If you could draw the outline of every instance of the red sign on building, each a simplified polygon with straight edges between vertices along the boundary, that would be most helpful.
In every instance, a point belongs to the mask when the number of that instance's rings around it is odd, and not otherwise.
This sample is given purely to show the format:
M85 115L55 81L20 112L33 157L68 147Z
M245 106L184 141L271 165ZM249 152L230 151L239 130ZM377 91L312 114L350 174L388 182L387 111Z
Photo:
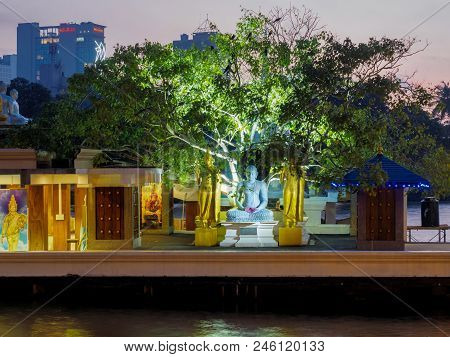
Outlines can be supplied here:
M74 27L61 27L59 30L60 33L64 33L75 32L76 30L76 28Z

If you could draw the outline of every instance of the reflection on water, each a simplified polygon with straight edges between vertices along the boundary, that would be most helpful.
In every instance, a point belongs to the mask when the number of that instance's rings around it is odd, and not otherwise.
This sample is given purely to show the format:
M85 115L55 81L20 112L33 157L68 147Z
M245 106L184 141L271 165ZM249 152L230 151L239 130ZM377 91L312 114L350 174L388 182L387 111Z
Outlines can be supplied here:
M172 336L292 336L300 337L305 336L440 336L441 332L430 324L418 317L384 318L353 316L324 316L257 314L168 311L157 311L142 309L90 309L44 308L11 331L7 336L147 336L151 337ZM32 309L0 308L0 331L2 335L33 310ZM440 317L432 321L445 331L450 332L450 317Z

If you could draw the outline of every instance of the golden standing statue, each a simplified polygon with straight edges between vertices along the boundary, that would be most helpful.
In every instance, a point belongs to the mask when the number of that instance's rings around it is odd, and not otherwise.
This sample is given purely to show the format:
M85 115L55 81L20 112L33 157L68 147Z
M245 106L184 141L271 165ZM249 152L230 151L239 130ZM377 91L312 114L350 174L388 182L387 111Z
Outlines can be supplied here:
M1 233L2 239L7 239L8 243L8 250L12 252L16 251L18 244L20 236L20 231L23 230L27 222L27 215L23 214L17 212L17 203L14 195L12 195L10 201L8 205L8 213L3 220L2 231Z
M297 223L303 221L304 199L304 193L305 181L301 172L294 165L290 164L284 167L280 176L280 180L284 185L283 195L284 211L283 209L285 227L295 227Z
M199 173L200 184L198 196L199 208L199 214L196 218L196 226L199 228L206 228L210 227L211 223L216 223L217 219L217 204L215 204L214 211L214 217L210 219L211 206L214 197L217 190L218 184L220 188L219 178L214 166L214 161L212 157L208 151L205 155L205 159L206 169L201 175ZM220 211L220 205L219 208Z

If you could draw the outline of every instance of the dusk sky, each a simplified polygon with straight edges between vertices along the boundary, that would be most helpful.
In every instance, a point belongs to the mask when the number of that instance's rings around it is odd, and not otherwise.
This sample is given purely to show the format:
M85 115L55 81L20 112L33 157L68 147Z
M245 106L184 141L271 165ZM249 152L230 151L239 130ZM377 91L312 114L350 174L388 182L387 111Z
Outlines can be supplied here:
M38 22L42 25L55 25L61 22L73 22L90 21L108 26L105 33L109 55L115 44L134 44L145 39L166 43L178 38L181 33L192 33L207 16L224 32L233 32L234 25L241 14L241 7L265 11L275 6L287 7L291 4L298 7L303 5L317 13L326 29L343 38L348 36L355 41L365 41L371 36L402 37L447 3L445 8L420 26L410 35L430 45L425 51L410 59L401 71L401 75L409 75L416 71L415 80L424 84L436 83L450 80L450 2L446 0L313 0L308 1L282 0L226 0L219 1L207 0L74 0L0 0L0 54L16 53L16 25L21 22Z

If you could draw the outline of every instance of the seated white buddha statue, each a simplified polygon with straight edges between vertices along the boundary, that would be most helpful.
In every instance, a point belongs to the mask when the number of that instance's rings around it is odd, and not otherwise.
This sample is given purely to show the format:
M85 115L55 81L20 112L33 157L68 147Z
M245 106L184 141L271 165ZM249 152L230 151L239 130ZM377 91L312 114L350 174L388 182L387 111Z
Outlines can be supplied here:
M7 90L7 86L4 82L0 81L0 122L3 124L9 124L9 119L12 100L12 98L6 94Z
M15 89L11 89L10 93L11 97L10 106L10 123L13 124L25 124L29 122L29 119L24 117L20 113L19 105L17 101L19 94L17 90Z
M246 176L247 180L240 182L237 187L236 194L236 202L237 208L230 209L227 213L227 222L250 222L273 221L273 212L267 209L266 209L268 201L268 189L266 183L262 181L256 180L258 175L257 168L251 165L246 168Z

